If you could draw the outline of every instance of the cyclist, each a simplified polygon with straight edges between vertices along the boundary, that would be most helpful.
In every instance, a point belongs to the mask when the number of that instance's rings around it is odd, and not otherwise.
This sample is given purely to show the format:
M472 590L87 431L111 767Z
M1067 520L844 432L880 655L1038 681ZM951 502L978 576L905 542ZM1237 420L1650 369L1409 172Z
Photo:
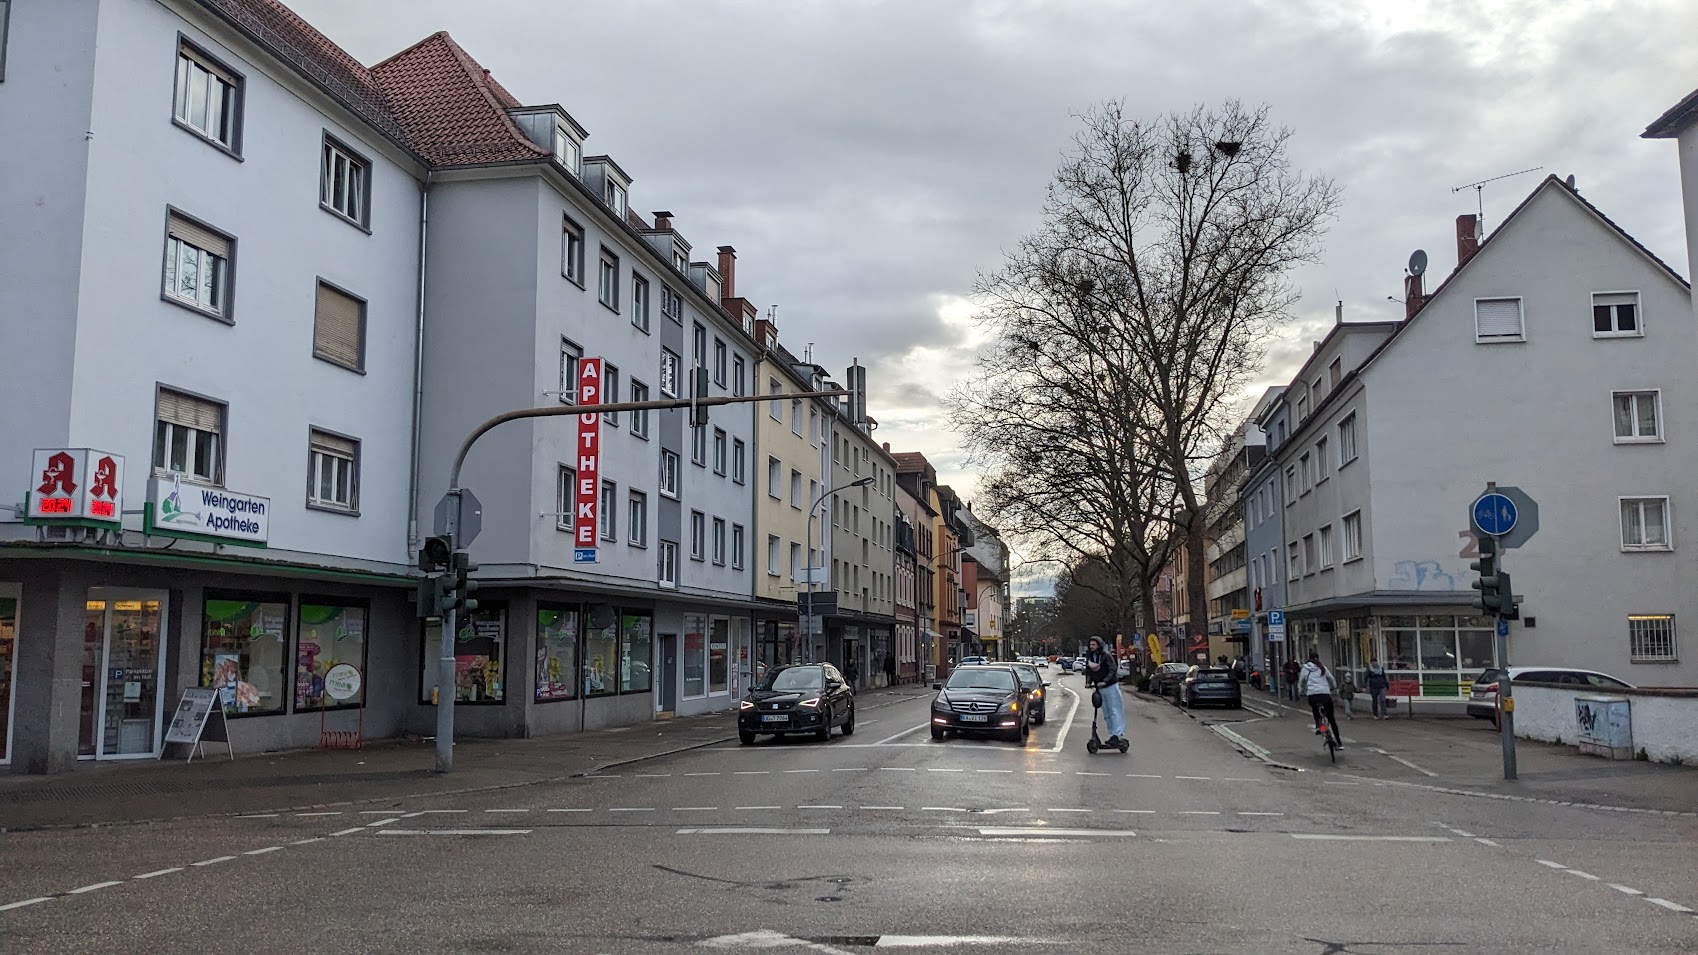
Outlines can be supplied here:
M1311 651L1307 662L1302 666L1297 679L1298 691L1307 696L1315 720L1317 736L1322 733L1321 722L1324 713L1327 727L1337 748L1343 748L1334 713L1333 693L1336 683L1332 675L1321 662L1318 651Z
M1079 664L1084 673L1085 687L1101 690L1102 712L1110 736L1105 746L1111 748L1119 747L1121 735L1125 732L1123 700L1118 687L1118 662L1114 654L1106 651L1104 642L1100 637L1092 636L1088 642L1089 650Z

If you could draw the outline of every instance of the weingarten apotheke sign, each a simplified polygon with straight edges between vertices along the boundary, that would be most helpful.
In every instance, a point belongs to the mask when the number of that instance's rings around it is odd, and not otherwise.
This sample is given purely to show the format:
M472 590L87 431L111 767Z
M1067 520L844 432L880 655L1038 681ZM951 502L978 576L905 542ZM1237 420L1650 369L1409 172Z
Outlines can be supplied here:
M156 476L150 481L147 505L144 512L144 531L149 534L225 541L253 546L266 546L269 534L269 499L187 481L179 473L168 476Z

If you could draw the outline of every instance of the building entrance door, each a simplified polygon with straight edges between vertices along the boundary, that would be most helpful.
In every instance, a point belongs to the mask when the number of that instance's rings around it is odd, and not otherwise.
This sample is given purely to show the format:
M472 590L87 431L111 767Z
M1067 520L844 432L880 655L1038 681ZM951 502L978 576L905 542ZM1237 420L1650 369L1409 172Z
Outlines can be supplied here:
M673 633L661 633L659 642L660 676L658 711L663 712L675 712L677 705L677 654L678 636Z
M10 758L12 704L17 642L17 628L19 588L14 584L0 583L0 765L8 763Z
M79 757L100 759L151 758L159 754L163 703L164 621L166 598L164 592L93 588L86 603Z

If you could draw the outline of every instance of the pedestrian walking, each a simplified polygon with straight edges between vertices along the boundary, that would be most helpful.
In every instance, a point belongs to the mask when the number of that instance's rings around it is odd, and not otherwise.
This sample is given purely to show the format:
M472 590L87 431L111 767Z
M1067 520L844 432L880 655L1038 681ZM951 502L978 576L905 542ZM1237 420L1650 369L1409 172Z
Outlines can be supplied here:
M1375 656L1366 669L1367 688L1371 697L1373 717L1377 719L1384 719L1388 717L1386 698L1389 685L1389 679L1385 670Z
M896 670L896 659L894 653L887 652L885 657L884 668L887 678L887 685L892 686L896 685L897 681Z
M1354 719L1352 702L1357 690L1351 673L1345 672L1342 676L1337 693L1343 712L1347 719Z
M1284 681L1287 699L1294 702L1298 699L1297 679L1301 668L1294 658L1287 660L1284 664L1281 672Z

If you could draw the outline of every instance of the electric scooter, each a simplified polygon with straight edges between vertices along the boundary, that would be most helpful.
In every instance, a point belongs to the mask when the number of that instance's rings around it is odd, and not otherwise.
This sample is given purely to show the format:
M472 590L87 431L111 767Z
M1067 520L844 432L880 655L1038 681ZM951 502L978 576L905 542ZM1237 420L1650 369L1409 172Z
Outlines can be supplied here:
M1100 739L1097 724L1097 715L1101 708L1102 698L1100 688L1093 690L1091 699L1093 707L1093 712L1090 737L1085 746L1090 754L1097 754L1104 746L1104 742ZM1129 751L1129 740L1123 737L1118 740L1117 748L1123 755Z

